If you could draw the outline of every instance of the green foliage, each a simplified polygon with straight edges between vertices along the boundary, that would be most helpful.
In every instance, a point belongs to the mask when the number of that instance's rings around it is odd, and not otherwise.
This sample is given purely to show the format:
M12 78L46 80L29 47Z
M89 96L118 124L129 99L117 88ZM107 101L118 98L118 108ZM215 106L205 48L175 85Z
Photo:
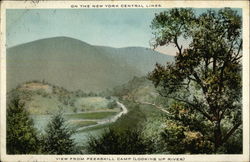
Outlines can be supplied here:
M78 97L87 97L89 95L87 94L81 90L78 90L74 92L75 96Z
M159 93L163 96L177 101L183 105L187 111L186 116L182 116L177 118L179 111L174 111L169 108L175 115L169 120L180 122L184 128L189 128L191 132L195 131L201 133L207 141L207 139L213 143L214 152L219 151L219 147L225 144L228 140L236 131L242 123L241 112L242 112L241 101L242 82L241 77L242 65L241 67L242 49L242 39L241 32L242 20L235 10L228 8L217 10L208 10L202 14L196 16L192 9L174 9L156 14L151 26L154 31L155 38L154 47L166 45L174 44L178 51L174 63L169 63L165 66L157 64L155 70L149 74L149 78L159 90ZM183 49L184 46L180 44L180 39L185 39L189 43L188 48ZM202 154L204 152L200 148L191 152L200 151ZM231 127L228 128L224 121L230 123ZM188 140L192 145L198 143ZM178 109L178 106L174 106L174 109Z
M111 112L106 111L102 112L95 112L83 113L71 114L65 115L66 118L71 119L104 119L112 116L116 114L118 112Z
M115 100L113 100L109 102L107 106L109 109L113 109L117 107L117 104Z
M141 128L144 123L146 120L146 115L148 114L153 115L146 111L151 109L144 110L144 112L141 107L137 104L132 102L126 101L122 101L123 104L128 108L128 112L127 114L122 116L114 123L113 122L113 127L117 130L121 131L123 130L130 129Z
M59 112L59 113L53 116L45 131L46 133L43 138L43 153L50 154L70 154L75 153L75 145L74 141L71 136L73 135L74 131L67 127L67 126L61 112Z
M211 131L212 124L204 119L204 117L194 110L190 109L186 104L175 102L168 109L169 113L167 116L166 125L164 130L161 134L162 138L165 142L166 146L166 149L172 153L212 153L214 145L209 139Z
M25 110L24 105L20 99L18 95L13 95L12 99L9 102L7 109L7 123L6 121L7 127L7 139L6 137L7 142L6 147L7 145L7 154L33 154L38 152L39 148L39 141L37 136L37 132L33 125L33 121L32 120L29 116L28 112Z
M177 154L184 153L198 154L203 153L212 153L213 151L213 143L210 141L198 131L191 131L188 127L184 127L184 126L178 123L170 122L165 123L167 124L166 128L163 133L162 131L161 137L162 135L162 140L165 141L165 145L167 150L171 153Z
M195 16L193 10L191 9L183 9L185 8L178 9L176 8L169 11L165 11L160 13L156 15L152 22L151 28L155 31L153 33L155 36L155 42L152 42L152 44L155 48L158 46L166 45L177 42L178 40L176 39L180 36L182 36L185 38L189 37L190 27L189 25L195 20Z
M115 87L111 93L114 97L115 96L121 97L127 95L133 91L133 90L146 85L149 84L148 81L149 80L145 77L133 77L133 79L129 81L128 82L128 83Z
M220 148L219 152L229 154L242 154L243 144L242 130L243 132L242 128L239 128L234 134L234 136L230 137L228 141L221 147Z
M99 94L93 93L85 93L79 90L77 91L70 91L62 87L57 86L51 84L44 81L43 82L37 81L30 81L19 85L18 87L10 91L7 95L12 96L15 92L19 95L21 100L25 103L25 107L29 113L34 115L43 114L43 115L48 114L53 114L59 110L58 107L62 107L65 113L75 113L85 111L105 110L109 107L106 106L115 106L115 103L111 103L108 105L112 100L105 99L104 97L90 97L91 95L96 96Z
M143 135L145 139L149 139L152 141L152 145L153 147L154 153L159 154L169 154L170 152L168 149L167 144L166 146L165 138L162 137L163 130L165 127L166 119L164 116L156 115L158 116L149 117L146 122L144 122L142 127L143 131Z
M109 128L109 130L107 130L99 137L98 138L90 137L88 144L88 149L89 153L98 154L143 154L152 153L153 149L152 151L151 141L146 141L143 137L140 130L132 130L130 129L122 131L116 131L115 129Z

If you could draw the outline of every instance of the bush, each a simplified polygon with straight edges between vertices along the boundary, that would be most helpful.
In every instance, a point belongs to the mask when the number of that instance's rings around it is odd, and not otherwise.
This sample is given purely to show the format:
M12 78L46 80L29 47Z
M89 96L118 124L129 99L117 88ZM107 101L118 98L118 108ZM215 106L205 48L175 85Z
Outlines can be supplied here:
M178 124L174 123L168 123L168 127L161 134L162 138L162 142L164 142L167 151L168 151L172 154L186 154L184 153L193 154L203 154L212 153L213 149L213 145L211 141L207 140L200 132L194 131L190 131L188 128Z
M152 145L151 141L146 141L143 137L140 130L126 130L119 132L112 128L110 128L104 132L100 137L96 138L92 136L90 138L88 142L88 146L87 149L89 153L98 154L144 154L151 153L153 152Z

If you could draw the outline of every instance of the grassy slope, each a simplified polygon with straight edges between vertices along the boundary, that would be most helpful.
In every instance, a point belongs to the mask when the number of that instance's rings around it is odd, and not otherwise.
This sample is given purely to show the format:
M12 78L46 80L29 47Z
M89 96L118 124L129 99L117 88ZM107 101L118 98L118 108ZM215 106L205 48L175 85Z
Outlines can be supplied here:
M75 39L64 37L55 37L57 38L52 38L35 41L7 49L7 86L8 90L23 82L33 80L45 80L53 84L59 85L67 89L72 90L80 89L86 91L100 91L108 88L112 88L118 85L125 83L134 76L141 76L152 70L155 63L158 62L164 62L173 59L172 57L165 55L143 48L136 47L132 48L114 48L97 46L93 46Z
M31 81L21 85L15 89L8 93L8 100L17 93L21 98L21 102L25 103L25 107L29 112L34 120L35 127L42 132L43 132L46 126L51 119L52 115L56 113L61 109L65 113L64 116L70 127L79 128L92 125L96 125L98 122L100 120L109 118L115 115L122 110L118 107L109 107L110 103L115 101L111 98L106 98L94 96L79 96L79 93L72 91L68 91L64 88L49 84L50 83L35 81ZM87 95L86 93L81 95ZM77 109L77 111L73 110ZM67 102L72 101L74 102Z
M117 96L123 99L128 100L132 102L136 102L141 103L145 102L152 103L159 105L165 105L166 103L166 102L165 98L161 97L158 93L151 81L150 81L145 77L134 77L134 78L125 84L115 87L113 91L111 92L110 93L115 96Z
M83 98L79 98L76 100L74 105L79 109L82 109L86 111L97 110L102 109L102 110L107 108L107 106L109 102L107 99L100 97L85 97Z
M102 119L110 117L116 114L118 112L91 112L89 113L81 113L73 114L65 115L66 119Z
M8 93L8 99L16 94L20 96L30 114L35 115L44 115L53 114L59 111L59 109L62 109L64 113L83 113L90 112L84 116L95 118L96 115L99 118L103 118L100 116L107 116L107 112L111 112L108 114L114 114L120 111L120 108L115 106L110 107L110 103L114 103L114 100L110 98L108 99L103 97L89 96L87 94L83 94L83 96L79 95L78 93L73 91L69 91L61 87L56 86L48 83L35 81L24 83L19 86ZM89 113L92 112L92 114Z

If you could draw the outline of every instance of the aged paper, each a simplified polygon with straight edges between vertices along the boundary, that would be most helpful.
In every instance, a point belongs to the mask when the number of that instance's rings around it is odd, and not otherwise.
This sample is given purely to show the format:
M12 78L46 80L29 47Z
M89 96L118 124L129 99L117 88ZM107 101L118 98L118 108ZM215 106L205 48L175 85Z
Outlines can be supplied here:
M249 1L69 1L2 1L1 6L1 89L1 142L1 161L7 162L20 161L205 161L235 161L246 162L250 160L249 149L249 42ZM81 153L62 155L45 154L39 153L31 154L7 154L6 141L7 137L6 130L6 125L7 93L21 84L21 88L35 91L40 88L45 89L46 94L39 92L41 96L44 95L43 102L38 97L29 105L37 106L38 110L29 110L34 113L32 117L35 119L39 117L37 114L45 115L54 112L45 106L49 102L54 106L62 107L66 105L70 110L65 113L69 118L75 122L80 122L79 118L74 119L71 115L76 112L87 113L93 113L93 110L90 110L83 106L95 107L94 113L104 112L104 114L112 114L110 118L99 118L95 117L87 118L82 121L84 125L84 129L115 123L123 116L127 115L131 111L120 99L105 96L107 91L117 86L124 85L123 79L128 81L133 78L132 74L139 76L139 71L132 69L131 63L142 71L145 70L144 76L149 71L145 65L140 65L140 52L134 52L137 58L131 61L113 56L105 58L97 54L106 52L110 53L112 47L116 50L123 49L127 50L123 53L134 51L134 48L145 47L144 51L151 48L150 44L154 37L151 35L150 23L153 18L155 13L159 13L174 8L191 8L195 10L198 15L209 9L213 9L218 10L225 7L232 8L241 13L242 19L242 36L243 42L242 49L242 64L243 68L242 73L242 115L243 141L242 154L213 154L199 153L173 154L169 153L164 154L158 153L134 155L124 154L120 155L92 154ZM57 84L66 93L77 95L79 101L65 100L58 98L54 103L54 96L46 96L47 93L53 93L53 86L57 88ZM35 56L28 49L24 50L22 48L31 46L31 42L38 42L32 48L32 52L42 54L46 43L48 47L53 49L45 56L54 59L53 65L45 58L37 57L33 60L31 58ZM163 61L176 56L177 49L176 51L174 46L166 49L162 47L155 48L156 52L168 55L169 58L162 56L158 58L157 62ZM112 101L116 102L116 108L105 110L92 103L97 101L100 105L106 102L111 105ZM12 64L8 64L7 51L24 54L28 53L26 57L17 56L12 60ZM61 68L61 62L55 60L64 57L64 50L70 54L67 56L78 56L72 60L68 57L63 64L64 69ZM91 51L91 54L82 59L80 52L70 52L70 50L79 49L87 53L94 46L95 50ZM150 103L142 101L137 97L133 98L135 103L148 104L155 106L155 103ZM57 48L62 46L61 55L53 55L54 46ZM77 63L81 64L84 60L88 60L82 66L83 68L78 72ZM113 65L115 59L119 60L121 65ZM46 112L38 108L41 105L46 108ZM79 79L76 71L85 77ZM8 71L7 65L15 67ZM79 47L82 42L85 42L85 47ZM124 101L131 96L122 96ZM115 80L110 80L109 76L116 77ZM104 77L100 74L107 73L108 77ZM86 92L84 95L76 93L80 89L79 93ZM112 72L104 70L117 69ZM29 64L36 59L37 63ZM85 139L79 138L78 143ZM82 88L83 83L88 88ZM56 73L60 77L53 77ZM155 107L164 111L161 107ZM188 44L185 42L183 48ZM149 61L146 63L150 64L153 62ZM83 96L81 100L78 95ZM52 42L56 40L60 43ZM95 68L90 67L95 64ZM138 94L146 93L143 91ZM124 66L126 70L123 73ZM188 42L192 40L185 40Z

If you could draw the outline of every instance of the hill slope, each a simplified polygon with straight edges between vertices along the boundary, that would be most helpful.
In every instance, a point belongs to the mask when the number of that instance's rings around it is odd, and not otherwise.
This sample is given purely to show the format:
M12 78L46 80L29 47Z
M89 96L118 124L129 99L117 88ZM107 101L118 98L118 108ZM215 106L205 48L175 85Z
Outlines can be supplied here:
M107 88L112 88L118 85L125 83L135 76L141 76L152 70L156 62L163 63L167 61L172 61L173 57L161 54L152 50L138 47L116 48L97 46L90 45L79 40L65 37L54 37L56 38L51 38L39 40L17 46L7 49L7 86L8 90L15 87L21 83L32 80L45 80L53 84L59 85L67 89L72 90L81 89L87 91L101 91Z

